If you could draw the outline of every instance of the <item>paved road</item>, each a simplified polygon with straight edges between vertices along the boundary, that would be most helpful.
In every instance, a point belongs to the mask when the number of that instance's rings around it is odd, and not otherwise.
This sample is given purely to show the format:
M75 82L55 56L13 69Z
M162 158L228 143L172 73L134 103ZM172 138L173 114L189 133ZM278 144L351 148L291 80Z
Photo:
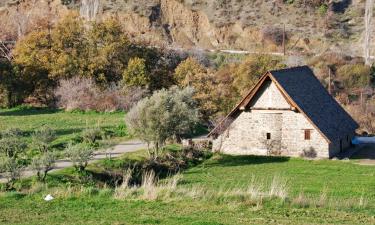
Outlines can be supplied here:
M132 152L143 149L147 148L146 144L138 140L130 140L132 141L127 141L116 145L111 148L104 150L98 150L95 154L92 160L90 160L90 163L94 162L98 160L106 158L109 154L113 158L119 157L121 155L125 153ZM55 171L60 170L64 168L71 167L73 166L71 162L70 161L65 159L61 159L56 162L55 167L52 171ZM22 172L22 177L29 177L35 175L36 175L35 171L30 170L26 170ZM6 179L0 175L0 183L2 183L6 182Z

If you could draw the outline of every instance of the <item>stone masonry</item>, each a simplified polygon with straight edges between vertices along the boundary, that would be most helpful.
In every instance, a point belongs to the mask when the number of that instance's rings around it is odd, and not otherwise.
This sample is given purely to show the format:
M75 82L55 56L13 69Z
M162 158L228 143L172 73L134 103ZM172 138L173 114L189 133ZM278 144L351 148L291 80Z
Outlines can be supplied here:
M305 115L292 108L273 82L267 81L250 103L250 108L242 111L226 130L213 140L213 150L228 154L243 155L272 155L299 156L306 150L314 151L317 158L330 158L337 154L340 150L340 140L330 144L325 138L314 126ZM341 148L345 148L350 145L350 141L354 133L342 138ZM310 139L305 141L305 130L310 130Z

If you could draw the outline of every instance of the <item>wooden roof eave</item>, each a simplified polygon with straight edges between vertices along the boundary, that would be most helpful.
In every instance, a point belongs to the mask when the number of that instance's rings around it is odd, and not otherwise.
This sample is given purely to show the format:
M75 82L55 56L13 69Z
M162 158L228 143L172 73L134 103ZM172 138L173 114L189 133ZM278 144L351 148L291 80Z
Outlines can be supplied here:
M231 111L224 119L220 121L220 123L206 136L208 137L213 136L211 135L215 134L216 129L221 126L224 122L228 120L229 116L230 117L238 111L244 104L245 107L248 103L253 97L263 83L270 74L270 72L265 72L267 73L263 74L257 83L249 92ZM249 100L247 103L246 100L249 99Z

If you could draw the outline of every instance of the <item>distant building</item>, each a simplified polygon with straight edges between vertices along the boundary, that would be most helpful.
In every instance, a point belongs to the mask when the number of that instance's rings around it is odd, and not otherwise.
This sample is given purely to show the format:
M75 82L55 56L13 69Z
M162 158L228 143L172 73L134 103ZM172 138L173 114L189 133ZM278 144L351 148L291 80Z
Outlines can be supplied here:
M255 86L217 127L213 129L209 135L213 140L213 150L228 154L255 155L275 155L298 156L304 155L322 158L330 158L349 147L358 125L327 91L307 66L271 71L263 75Z

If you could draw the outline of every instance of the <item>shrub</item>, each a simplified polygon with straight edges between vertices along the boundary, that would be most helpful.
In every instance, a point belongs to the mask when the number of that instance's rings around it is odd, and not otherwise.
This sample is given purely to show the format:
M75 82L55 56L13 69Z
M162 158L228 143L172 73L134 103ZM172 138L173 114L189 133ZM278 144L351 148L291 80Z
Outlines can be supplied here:
M82 131L82 137L83 141L90 144L94 144L97 140L102 138L103 136L103 131L98 127L94 128L88 128Z
M26 144L23 140L21 136L20 131L16 129L9 129L11 130L4 131L1 136L0 143L0 152L9 158L17 158L19 153L23 152L25 149L27 145Z
M75 77L70 79L60 81L59 86L55 89L55 94L58 99L58 106L63 108L69 111L78 109L79 110L87 111L91 110L108 112L118 110L128 110L145 95L146 91L139 87L124 87L113 85L103 89L96 85L92 79Z
M304 149L300 155L301 157L308 158L315 158L317 157L317 153L315 149L312 147L308 148L310 149Z
M319 6L318 11L320 15L325 15L327 13L328 9L328 5L327 4L323 4Z
M48 151L50 147L52 142L57 138L56 132L52 129L46 126L43 126L43 127L35 131L32 137L32 142L35 147L41 152L46 152Z
M43 181L44 182L48 172L53 169L56 160L56 156L54 153L48 152L44 152L42 156L33 158L31 165L31 168L37 172L37 177L39 181Z
M338 68L337 73L337 75L341 80L346 88L363 88L370 84L371 74L371 68L368 66L361 64L350 64L348 65L344 65Z
M157 157L159 149L165 144L166 140L174 138L178 140L183 136L189 134L197 123L198 121L198 110L194 100L192 99L194 92L192 88L181 89L174 87L168 90L164 89L156 92L150 97L142 100L134 107L130 110L126 117L126 120L131 132L144 141L153 145L153 149L149 149L150 157Z
M141 86L145 87L149 85L150 81L150 77L146 68L146 61L143 59L136 57L130 59L127 67L123 74L123 81L126 85L135 86Z
M89 161L93 158L94 154L94 149L89 146L85 144L78 144L74 145L70 143L67 147L66 150L66 154L69 159L73 164L73 165L77 172L81 174L84 173Z
M0 173L7 179L6 188L8 190L9 190L13 189L14 185L14 182L20 178L22 168L23 168L22 164L20 164L18 160L14 158L5 157L1 157L0 160Z

